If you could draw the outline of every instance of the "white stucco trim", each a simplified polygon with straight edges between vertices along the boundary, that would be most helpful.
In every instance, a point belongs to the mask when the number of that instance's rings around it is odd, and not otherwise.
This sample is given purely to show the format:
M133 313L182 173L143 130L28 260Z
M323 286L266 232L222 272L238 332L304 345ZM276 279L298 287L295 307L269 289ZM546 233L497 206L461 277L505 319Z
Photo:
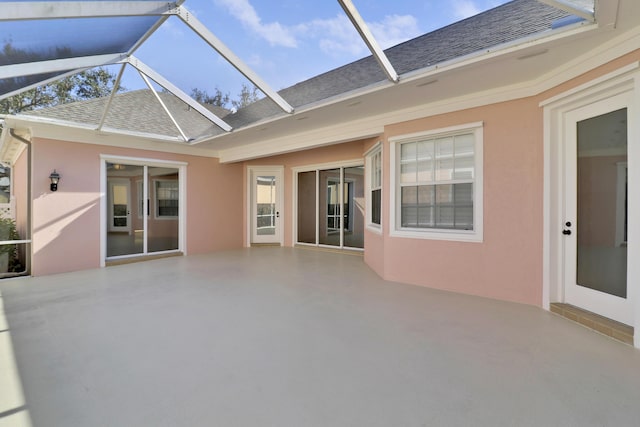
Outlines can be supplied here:
M549 311L551 302L561 302L565 301L564 288L564 272L562 261L564 242L561 235L561 227L564 220L564 200L563 196L564 178L562 171L564 166L563 153L564 123L566 115L579 108L623 94L630 94L632 101L629 106L628 163L632 165L629 169L629 183L640 183L640 148L636 142L640 141L640 70L637 62L624 67L541 102L540 106L544 107L544 174L543 197L543 278L542 307ZM634 301L634 318L633 327L640 332L640 286L632 279L640 276L640 265L631 262L628 266L629 277L628 286L628 297ZM629 242L640 240L640 224L631 222L629 228ZM638 218L640 215L633 213L640 211L637 198L629 197L629 218ZM628 260L640 259L640 246L631 244L628 248ZM635 333L634 346L640 349L640 333Z

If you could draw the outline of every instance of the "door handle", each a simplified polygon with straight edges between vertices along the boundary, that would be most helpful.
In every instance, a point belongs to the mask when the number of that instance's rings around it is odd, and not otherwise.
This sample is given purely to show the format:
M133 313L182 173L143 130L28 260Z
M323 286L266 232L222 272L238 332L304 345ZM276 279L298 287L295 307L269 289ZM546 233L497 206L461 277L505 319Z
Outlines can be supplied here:
M280 216L279 212L276 212L276 218L279 218Z
M568 235L567 236L572 234L571 230L568 230L566 229L562 231L563 236L564 235Z

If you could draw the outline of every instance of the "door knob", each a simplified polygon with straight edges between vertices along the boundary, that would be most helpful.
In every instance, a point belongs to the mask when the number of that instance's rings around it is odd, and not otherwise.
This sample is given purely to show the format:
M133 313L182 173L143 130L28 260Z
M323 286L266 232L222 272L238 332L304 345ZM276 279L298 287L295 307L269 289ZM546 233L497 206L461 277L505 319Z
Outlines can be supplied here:
M568 230L566 229L562 231L562 234L565 235L569 235L573 234L571 232L571 230Z

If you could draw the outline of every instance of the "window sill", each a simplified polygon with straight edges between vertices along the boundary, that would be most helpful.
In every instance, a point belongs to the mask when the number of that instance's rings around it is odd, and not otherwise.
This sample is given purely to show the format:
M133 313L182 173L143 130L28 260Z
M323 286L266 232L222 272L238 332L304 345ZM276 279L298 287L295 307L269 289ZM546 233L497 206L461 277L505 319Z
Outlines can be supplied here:
M482 232L476 231L437 230L439 231L431 230L426 230L404 229L402 230L392 230L390 234L391 237L416 239L430 240L451 241L457 242L480 243L484 242Z

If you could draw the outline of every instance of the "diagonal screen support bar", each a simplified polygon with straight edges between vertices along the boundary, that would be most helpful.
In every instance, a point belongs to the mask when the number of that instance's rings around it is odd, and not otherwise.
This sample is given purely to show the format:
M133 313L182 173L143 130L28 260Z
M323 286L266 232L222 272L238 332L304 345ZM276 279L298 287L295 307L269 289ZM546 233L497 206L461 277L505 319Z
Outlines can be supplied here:
M185 142L190 141L178 123L158 94L145 74L138 70L139 74L155 97L180 134L182 138Z
M293 107L276 92L254 72L230 49L225 45L203 24L198 20L188 10L181 6L174 9L172 13L179 17L186 25L222 56L233 66L267 96L272 100L284 111L288 113L294 113Z
M151 68L133 56L132 56L123 61L128 63L140 72L149 77L161 86L186 103L226 132L232 131L232 127L213 113L207 109L169 81L156 72Z
M379 63L389 80L395 83L399 82L399 76L391 63L373 35L351 0L338 0L343 9L377 61Z
M75 69L96 67L116 63L125 56L121 54L106 54L101 55L60 59L56 59L45 61L14 64L0 66L0 79L4 79L18 77L56 72L62 72Z
M101 119L97 127L97 130L101 130L105 122L110 109L114 98L119 88L121 81L123 75L127 64L122 64L122 65L114 83L113 87L103 111Z

